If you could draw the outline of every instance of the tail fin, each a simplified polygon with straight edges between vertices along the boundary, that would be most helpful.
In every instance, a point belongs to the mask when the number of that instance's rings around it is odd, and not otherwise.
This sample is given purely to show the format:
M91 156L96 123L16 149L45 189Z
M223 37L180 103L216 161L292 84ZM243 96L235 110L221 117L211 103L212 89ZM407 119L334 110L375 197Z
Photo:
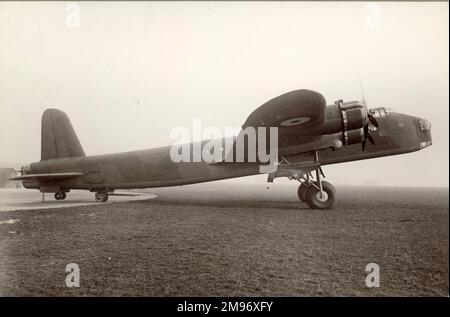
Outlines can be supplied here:
M51 159L55 158L74 157L85 156L85 154L67 115L63 111L56 109L46 109L42 115L41 136L41 160Z

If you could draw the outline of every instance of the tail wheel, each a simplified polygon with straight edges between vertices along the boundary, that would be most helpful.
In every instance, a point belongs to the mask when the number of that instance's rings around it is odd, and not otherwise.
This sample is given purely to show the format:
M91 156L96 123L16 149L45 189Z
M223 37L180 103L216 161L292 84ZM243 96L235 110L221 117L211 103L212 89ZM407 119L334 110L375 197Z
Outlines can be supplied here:
M300 186L298 188L297 195L298 193L298 198L299 198L301 202L306 202L306 194L309 188L310 187L304 184L300 184Z
M108 199L108 193L100 192L99 192L95 194L95 200L98 202L106 202Z
M56 200L64 200L66 197L66 193L64 192L56 192L54 196Z
M325 181L322 181L322 196L319 189L314 186L308 186L306 194L306 202L310 208L315 209L330 209L334 205L336 192L335 188L329 183ZM319 187L319 183L315 182L315 186Z

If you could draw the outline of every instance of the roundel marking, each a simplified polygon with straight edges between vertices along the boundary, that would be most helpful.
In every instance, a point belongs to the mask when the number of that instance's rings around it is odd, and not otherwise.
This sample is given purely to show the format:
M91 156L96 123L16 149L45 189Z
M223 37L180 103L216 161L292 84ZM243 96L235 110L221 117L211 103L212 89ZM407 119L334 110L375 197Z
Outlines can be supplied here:
M304 124L310 121L312 119L309 117L295 117L283 121L279 124L282 126L294 126Z

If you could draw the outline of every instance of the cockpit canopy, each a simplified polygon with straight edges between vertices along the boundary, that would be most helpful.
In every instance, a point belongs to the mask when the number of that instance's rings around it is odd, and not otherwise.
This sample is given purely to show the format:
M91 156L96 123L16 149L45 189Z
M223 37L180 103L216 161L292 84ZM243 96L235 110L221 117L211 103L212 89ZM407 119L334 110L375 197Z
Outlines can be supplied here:
M390 114L394 112L391 108L383 107L378 107L370 109L369 108L369 112L376 118L383 118L389 116Z

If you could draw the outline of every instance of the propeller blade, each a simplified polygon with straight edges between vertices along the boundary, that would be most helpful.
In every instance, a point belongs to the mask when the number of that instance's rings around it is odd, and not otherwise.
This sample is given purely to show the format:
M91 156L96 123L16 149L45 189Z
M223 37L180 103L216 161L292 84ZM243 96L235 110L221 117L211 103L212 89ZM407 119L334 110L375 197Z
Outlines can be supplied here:
M368 114L368 117L371 124L378 128L379 126L378 122L376 121L375 117L372 116L374 115Z
M369 131L369 126L370 125L366 124L363 129L364 135L364 137L366 137Z
M364 134L364 138L362 142L362 149L364 152L366 145L366 141L369 140L369 142L373 145L375 145L375 141L373 137L369 134L369 126L370 125L366 124L363 129Z

